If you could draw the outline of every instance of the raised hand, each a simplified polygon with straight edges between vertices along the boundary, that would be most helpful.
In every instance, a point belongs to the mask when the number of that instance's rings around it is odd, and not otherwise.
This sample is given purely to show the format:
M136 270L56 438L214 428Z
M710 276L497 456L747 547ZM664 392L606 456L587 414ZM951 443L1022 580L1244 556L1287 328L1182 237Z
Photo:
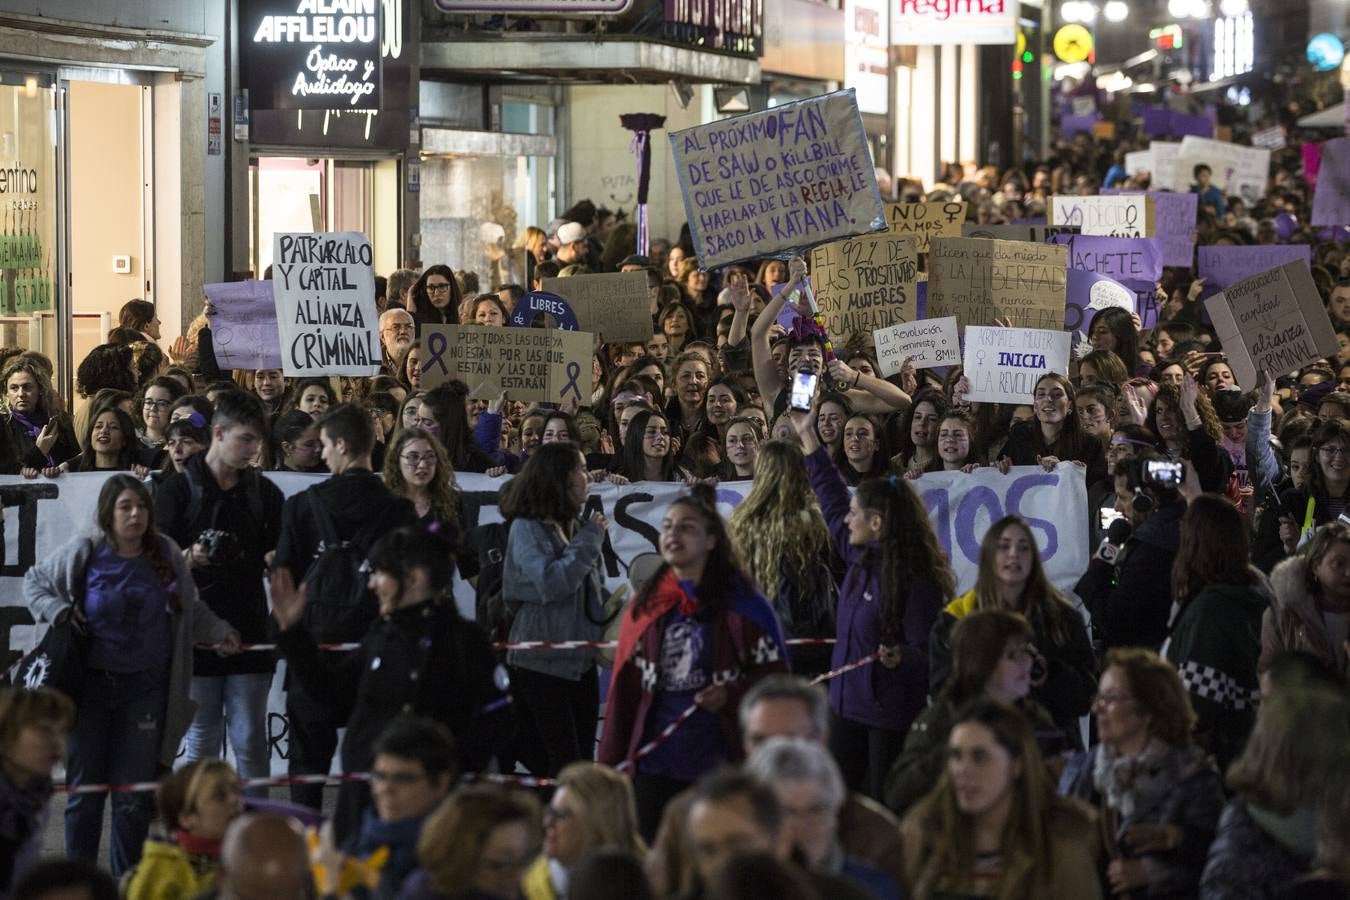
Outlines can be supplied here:
M274 617L282 630L287 630L295 626L300 621L306 604L305 587L303 583L297 586L289 570L283 567L274 570L270 577L270 592Z

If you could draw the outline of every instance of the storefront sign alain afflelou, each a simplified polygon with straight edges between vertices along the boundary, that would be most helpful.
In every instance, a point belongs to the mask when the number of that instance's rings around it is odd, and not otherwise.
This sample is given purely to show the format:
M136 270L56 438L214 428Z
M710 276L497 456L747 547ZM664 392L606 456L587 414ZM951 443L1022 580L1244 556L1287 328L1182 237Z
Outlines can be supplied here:
M382 0L240 0L239 11L243 79L253 109L320 109L353 110L380 109L382 89L381 46Z

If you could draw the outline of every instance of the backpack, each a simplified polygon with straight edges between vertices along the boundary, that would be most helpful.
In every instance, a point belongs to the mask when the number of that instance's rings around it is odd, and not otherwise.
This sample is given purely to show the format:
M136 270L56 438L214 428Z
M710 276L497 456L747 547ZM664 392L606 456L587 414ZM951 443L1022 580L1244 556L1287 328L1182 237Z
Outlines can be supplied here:
M508 641L515 610L508 609L502 593L504 562L506 554L511 522L498 522L476 526L470 532L466 542L476 550L479 568L475 590L475 621L487 632L492 642L499 643Z
M371 541L360 539L365 529L358 531L351 540L341 540L334 521L316 490L306 491L320 535L320 542L302 581L307 596L302 621L317 643L358 642L364 638L371 624L378 616L377 602L367 586L369 569L366 558Z

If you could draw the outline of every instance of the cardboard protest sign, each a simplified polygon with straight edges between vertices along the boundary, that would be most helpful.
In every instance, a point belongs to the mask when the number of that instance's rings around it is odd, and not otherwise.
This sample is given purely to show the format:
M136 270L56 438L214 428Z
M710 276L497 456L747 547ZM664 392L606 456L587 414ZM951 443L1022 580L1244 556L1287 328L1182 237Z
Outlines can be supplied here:
M1302 261L1306 269L1311 263L1311 246L1299 244L1274 244L1270 245L1205 245L1198 248L1198 275L1207 280L1207 286L1223 290L1246 278L1262 273L1291 261Z
M1286 145L1286 137L1284 128L1280 126L1275 126L1253 133L1251 137L1251 142L1254 147L1272 150L1282 150Z
M934 201L915 203L886 203L886 216L889 233L893 235L912 235L916 240L918 254L929 253L931 237L959 237L966 218L967 203L958 201Z
M1029 403L1033 400L1035 385L1038 379L1048 371L1068 375L1071 336L1067 331L1024 328L1011 329L971 326L966 328L963 373L970 380L971 390L964 397L971 402Z
M429 389L453 379L464 382L477 397L494 396L506 390L511 399L560 403L572 398L581 406L590 406L591 362L593 335L584 332L547 329L460 325L423 326L422 386Z
M1228 194L1236 194L1249 204L1257 202L1265 194L1270 167L1270 150L1241 146L1205 137L1186 136L1180 143L1176 173L1177 179L1186 179L1186 190L1193 179L1193 163L1202 162L1211 167L1212 181Z
M816 247L810 252L811 285L828 333L840 341L855 333L869 334L877 329L916 318L915 294L913 286L917 272L917 257L914 238L885 234L847 239Z
M1337 338L1307 266L1295 261L1241 281L1221 293L1207 299L1204 303L1226 352L1237 383L1244 387L1256 385L1258 369L1276 377L1338 352Z
M1154 236L1156 232L1155 209L1152 199L1146 195L1132 195L1119 194L1106 196L1055 195L1051 198L1050 225L1078 225L1083 235L1089 235L1140 238Z
M1316 226L1350 225L1350 138L1343 137L1330 140L1322 144L1310 224Z
M820 243L883 229L886 223L865 133L852 88L671 133L669 139L699 266L708 269L756 257L800 253Z
M883 375L889 377L900 373L905 358L912 358L914 367L918 369L957 364L960 360L960 350L956 318L951 316L938 319L925 319L876 330L873 335L878 364Z
M1058 245L966 238L939 238L934 240L928 262L927 314L931 319L955 315L961 327L991 324L995 318L1008 318L1017 328L1059 328L1064 318L1066 249Z
M273 289L275 313L280 332L282 367L287 378L334 375L367 376L378 374L381 359L370 242L360 232L334 232L330 233L278 233L274 235Z
M604 342L645 342L652 337L653 330L646 271L607 273L543 279L542 291L562 296L575 313L580 328L599 334Z
M986 225L969 223L962 226L961 237L983 238L1010 241L1022 241L1040 243L1049 243L1058 235L1076 235L1081 233L1081 229L1075 225L1044 225L1008 224Z
M281 346L272 281L246 281L203 285L203 290L213 311L209 318L214 356L222 369L282 369Z

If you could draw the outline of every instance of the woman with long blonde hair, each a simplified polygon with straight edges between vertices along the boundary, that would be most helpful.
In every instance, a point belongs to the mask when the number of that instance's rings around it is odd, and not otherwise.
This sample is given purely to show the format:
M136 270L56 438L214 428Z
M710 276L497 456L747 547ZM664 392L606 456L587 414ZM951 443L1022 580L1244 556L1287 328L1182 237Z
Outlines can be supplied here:
M919 900L941 897L989 897L1004 900L1037 900L1041 898L1100 899L1101 888L1094 860L1093 813L1080 802L1056 796L1028 719L1020 711L995 700L977 700L959 710L949 737L946 770L935 788L901 823L906 896Z
M762 447L754 465L754 481L751 491L736 507L728 522L729 535L749 574L771 602L788 638L832 638L838 579L828 563L831 559L829 532L808 478L803 454L796 445L773 440ZM792 672L810 677L828 669L830 650L827 646L796 645L791 648Z

